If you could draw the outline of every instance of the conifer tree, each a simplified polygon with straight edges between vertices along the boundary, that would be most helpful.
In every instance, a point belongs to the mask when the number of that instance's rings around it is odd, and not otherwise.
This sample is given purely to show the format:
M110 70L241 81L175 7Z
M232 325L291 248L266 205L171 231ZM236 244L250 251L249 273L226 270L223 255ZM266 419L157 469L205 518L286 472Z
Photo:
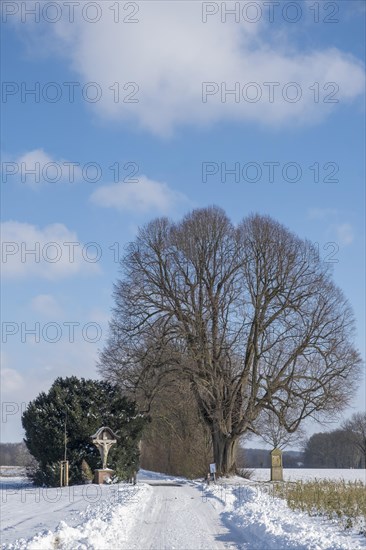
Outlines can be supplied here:
M80 379L74 376L65 378L57 378L47 393L43 392L29 404L22 417L22 423L26 433L25 442L28 449L37 461L37 466L30 476L38 485L59 486L60 461L64 459L65 426L66 424L66 450L69 463L70 484L83 483L81 461L85 460L93 470L102 467L99 452L92 442L91 437L101 426L108 426L118 435L117 444L113 446L108 456L108 466L116 471L117 476L121 479L130 477L131 473L138 468L139 453L138 444L141 438L144 421L143 417L137 413L136 404L123 396L117 387L103 381Z

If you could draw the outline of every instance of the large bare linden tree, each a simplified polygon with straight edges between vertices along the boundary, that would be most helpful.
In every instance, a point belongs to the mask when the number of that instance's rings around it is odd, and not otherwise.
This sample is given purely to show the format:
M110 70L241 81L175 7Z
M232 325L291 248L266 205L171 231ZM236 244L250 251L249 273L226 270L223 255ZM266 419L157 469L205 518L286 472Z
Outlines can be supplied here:
M348 403L360 374L361 359L352 342L353 316L345 297L332 281L329 267L318 258L314 247L269 217L252 215L235 227L220 208L211 207L193 211L177 224L165 218L156 219L139 230L137 238L131 242L121 263L122 276L115 286L115 307L108 340L100 361L100 371L135 394L141 404L148 405L164 385L183 379L188 380L200 412L212 435L213 450L218 472L225 474L235 471L235 449L241 435L254 430L262 411L274 414L286 431L295 432L304 419L338 411Z

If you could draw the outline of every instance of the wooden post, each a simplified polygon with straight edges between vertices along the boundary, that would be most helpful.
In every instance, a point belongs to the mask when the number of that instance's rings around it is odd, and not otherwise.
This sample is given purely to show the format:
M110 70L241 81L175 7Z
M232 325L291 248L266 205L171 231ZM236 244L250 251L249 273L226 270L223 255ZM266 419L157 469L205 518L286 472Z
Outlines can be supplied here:
M60 487L69 485L69 462L66 460L60 462Z
M65 414L64 431L64 459L60 464L60 487L69 485L69 463L67 459L67 410Z

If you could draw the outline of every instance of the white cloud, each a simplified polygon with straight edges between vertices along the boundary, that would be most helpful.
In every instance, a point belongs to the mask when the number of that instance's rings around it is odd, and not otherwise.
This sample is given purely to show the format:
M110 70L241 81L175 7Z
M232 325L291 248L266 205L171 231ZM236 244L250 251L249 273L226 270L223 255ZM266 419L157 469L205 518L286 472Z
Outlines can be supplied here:
M343 223L336 226L335 229L337 235L338 241L341 246L347 246L351 244L354 240L354 233L351 224L347 223Z
M53 280L83 273L98 273L100 268L97 262L100 252L94 245L91 249L79 241L75 232L69 230L65 225L57 223L40 228L30 224L13 221L8 221L1 224L1 246L2 250L1 259L3 277L18 278L32 276Z
M16 370L8 368L2 368L0 373L1 377L1 389L2 393L15 392L21 389L24 385L24 379Z
M13 178L17 178L22 183L35 189L41 185L47 183L67 182L72 183L79 181L82 176L82 172L79 166L72 162L62 159L54 159L47 154L43 149L36 149L25 153L19 157L14 161L7 161L3 163L3 180L11 182Z
M120 183L99 187L91 196L91 201L100 206L114 208L121 211L129 210L128 211L145 213L149 211L165 214L171 213L174 208L181 204L188 204L189 200L181 193L172 189L166 184L151 180L144 176L140 176L138 182L134 183Z
M52 295L48 294L41 294L34 297L31 302L31 308L37 313L45 317L50 318L59 318L62 314L62 309L59 305L56 300Z
M351 244L354 240L354 231L352 225L349 223L340 221L341 214L337 209L329 208L317 208L315 207L308 210L308 215L311 220L315 220L321 222L325 222L327 225L325 231L327 238L336 239L338 244L343 247Z
M81 17L81 7L75 9L75 23L69 24L63 8L63 19L52 25L48 24L48 32L52 33L53 53L61 51L81 78L81 85L95 81L101 89L101 99L92 105L101 116L112 120L133 121L156 134L168 134L179 125L199 125L226 120L240 121L251 120L268 125L317 123L339 106L360 96L364 89L364 70L358 60L336 48L299 52L290 44L284 45L291 34L278 41L274 39L274 29L263 16L258 23L245 22L235 23L232 16L223 24L219 13L202 23L202 2L138 2L139 11L135 16L137 23L123 23L129 12L120 9L119 23L114 22L116 3L111 1L98 3L101 14L99 21L92 24ZM202 82L224 83L231 90L237 81L241 86L254 81L263 96L258 102L249 102L256 90L251 89L236 103L233 95L227 96L227 102L221 100L220 90L205 103L202 102ZM302 95L297 103L284 99L287 83L296 83ZM269 102L269 88L265 82L280 83L274 89L275 101ZM124 84L135 82L140 90L131 98L139 101L130 103L128 95L137 90L132 85L124 90ZM338 91L331 86L324 90L323 86L331 82L336 83ZM319 83L320 99L316 99L315 83ZM287 94L291 99L296 89L290 87ZM45 37L39 30L39 25L34 25L34 31ZM339 103L323 102L336 99Z

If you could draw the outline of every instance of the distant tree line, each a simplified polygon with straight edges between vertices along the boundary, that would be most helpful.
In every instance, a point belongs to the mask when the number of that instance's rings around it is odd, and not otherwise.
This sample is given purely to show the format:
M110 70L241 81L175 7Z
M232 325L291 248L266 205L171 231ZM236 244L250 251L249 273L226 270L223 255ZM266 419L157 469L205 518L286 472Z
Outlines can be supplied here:
M366 413L355 413L350 419L342 424L341 428L333 431L313 434L307 441L304 448L304 466L311 468L366 468Z
M0 443L0 466L15 466L26 467L30 465L32 461L32 458L24 442L19 443Z
M271 462L270 452L268 449L250 448L238 448L237 461L238 468L270 468ZM285 468L296 468L303 467L303 452L299 451L283 451L283 464Z

